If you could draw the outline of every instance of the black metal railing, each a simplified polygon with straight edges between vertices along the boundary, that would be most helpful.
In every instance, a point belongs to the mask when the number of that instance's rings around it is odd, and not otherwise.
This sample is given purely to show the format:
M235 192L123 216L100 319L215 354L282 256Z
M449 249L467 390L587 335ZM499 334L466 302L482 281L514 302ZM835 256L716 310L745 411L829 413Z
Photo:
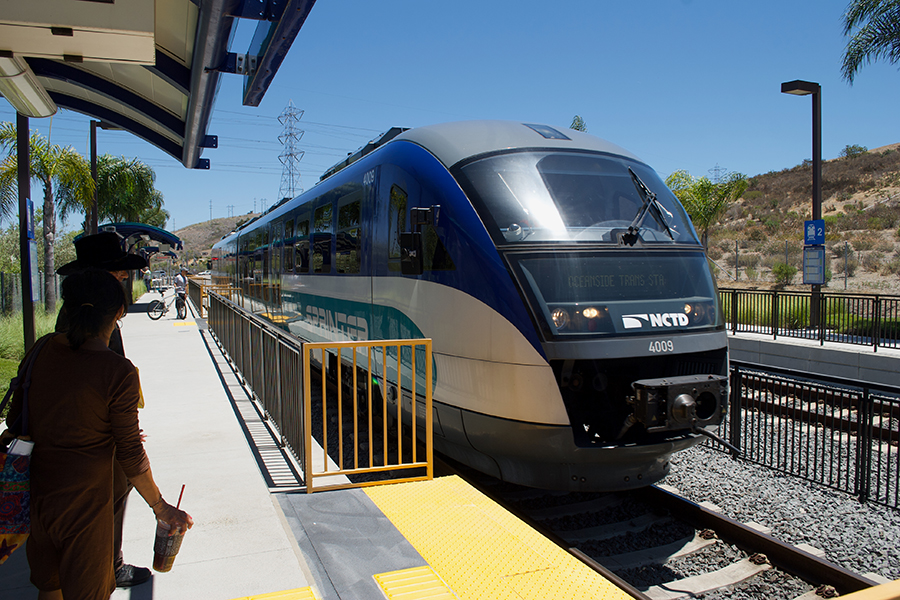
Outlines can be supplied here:
M899 509L900 505L900 390L887 386L820 376L801 377L792 371L733 361L731 365L730 408L725 427L731 444L742 449L742 459L791 475L855 495L861 499Z
M219 294L212 293L207 296L209 301L207 323L218 344L223 348L248 387L253 390L267 417L271 419L281 437L281 443L291 449L301 465L306 461L303 423L300 417L303 413L302 399L303 395L301 342Z
M207 288L204 294L208 301L208 328L277 431L281 445L288 447L302 467L307 491L429 479L433 477L431 339L325 342L313 343L299 339L280 329L217 292ZM241 297L240 290L229 288L232 299ZM424 445L424 454L418 451L418 444ZM320 376L313 377L312 369L317 370ZM404 421L404 410L411 416ZM313 448L313 439L321 448ZM312 484L315 477L322 483Z
M812 306L813 297L807 292L720 289L719 294L728 328L732 333L758 333L767 335L815 340L824 345L824 341L869 346L875 351L879 348L900 348L900 296L842 294L822 292L819 297L819 307Z

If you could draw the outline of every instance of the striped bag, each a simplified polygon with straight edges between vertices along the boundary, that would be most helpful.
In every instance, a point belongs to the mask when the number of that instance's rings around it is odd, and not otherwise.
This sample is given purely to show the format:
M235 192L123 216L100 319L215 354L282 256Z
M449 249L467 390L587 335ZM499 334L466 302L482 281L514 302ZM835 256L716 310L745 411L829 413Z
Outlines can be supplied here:
M21 424L19 437L15 438L5 433L11 440L8 447L0 445L0 463L3 467L0 471L0 564L4 563L16 549L23 545L29 534L30 528L30 453L32 444L27 436L28 426L28 393L33 363L41 348L49 336L44 336L36 345L34 349L20 366L17 375L10 383L9 389L0 405L0 415L11 400L13 392L21 387L23 391L23 400L22 413L15 425Z

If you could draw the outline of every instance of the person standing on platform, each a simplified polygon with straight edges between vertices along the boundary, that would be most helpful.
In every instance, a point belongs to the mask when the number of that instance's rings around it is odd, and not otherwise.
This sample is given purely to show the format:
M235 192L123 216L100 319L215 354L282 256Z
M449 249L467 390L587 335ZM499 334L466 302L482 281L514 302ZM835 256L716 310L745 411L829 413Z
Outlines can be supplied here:
M147 294L151 291L152 281L152 273L148 266L142 269L142 275L146 290Z
M143 257L125 252L122 248L120 235L114 232L102 232L94 235L83 236L75 240L76 260L57 268L57 274L67 276L77 273L89 267L99 268L110 272L119 282L127 281L129 271L146 268L148 263ZM139 567L125 563L122 550L124 515L127 498L133 487L119 465L114 463L114 570L118 587L129 587L141 584L149 580L152 575L147 567ZM115 327L110 338L109 348L124 358L125 354L121 331ZM60 312L56 325L56 332L65 332L68 328L68 319L64 305Z
M31 461L31 530L26 549L33 584L39 589L38 600L107 600L117 584L113 567L113 465L117 465L125 472L158 519L170 524L175 532L182 533L194 525L190 515L165 502L154 480L141 438L137 409L141 389L135 366L109 349L109 339L127 308L123 286L107 271L93 268L68 276L62 285L63 308L68 318L66 334L51 333L36 344L28 400L28 431L34 443ZM16 435L23 419L23 391L15 391L7 420L11 434Z

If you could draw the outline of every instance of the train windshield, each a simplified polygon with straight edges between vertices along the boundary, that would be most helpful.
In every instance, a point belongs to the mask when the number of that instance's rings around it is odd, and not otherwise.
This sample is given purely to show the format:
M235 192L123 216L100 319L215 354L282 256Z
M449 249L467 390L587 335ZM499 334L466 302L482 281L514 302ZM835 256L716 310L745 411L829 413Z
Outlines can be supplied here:
M693 330L723 326L722 316L718 308L717 295L705 256L702 252L651 252L630 251L587 255L580 253L559 253L550 255L510 257L525 288L529 291L533 303L555 335L600 335L659 332L670 330Z
M642 220L638 234L642 243L698 244L695 232L682 206L653 170L642 164L623 157L588 153L549 151L530 151L496 155L469 163L460 170L463 187L489 215L481 215L488 226L495 225L494 235L500 242L582 241L618 243L619 237L635 222L646 202L646 194L641 194L639 181L655 196L652 214Z

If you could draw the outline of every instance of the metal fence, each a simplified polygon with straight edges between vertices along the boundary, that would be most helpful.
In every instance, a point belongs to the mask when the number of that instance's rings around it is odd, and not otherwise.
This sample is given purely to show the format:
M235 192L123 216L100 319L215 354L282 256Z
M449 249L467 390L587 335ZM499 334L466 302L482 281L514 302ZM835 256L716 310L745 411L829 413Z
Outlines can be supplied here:
M900 509L900 390L881 385L816 376L815 380L800 378L790 371L745 363L731 362L730 409L726 424L729 442L742 449L742 458L772 469L855 495L861 499Z
M22 311L22 304L21 275L18 273L0 273L0 314L9 314ZM34 288L37 292L32 300L37 303L43 303L45 299L45 277L43 272L37 272L35 276ZM61 277L54 274L53 277L56 288L56 295L59 299Z
M824 341L869 346L875 351L879 348L900 348L900 296L839 294L821 293L818 308L813 307L811 293L805 292L771 291L720 289L719 294L725 317L732 333L759 333L767 335L815 340L824 345Z
M204 318L209 308L209 302L208 293L215 292L230 298L235 296L236 292L239 304L242 304L243 297L240 289L228 284L212 284L209 279L192 276L188 278L187 295L199 312L199 317Z
M277 429L282 444L290 449L304 470L307 491L363 486L431 478L433 474L431 340L382 340L375 342L345 342L313 343L303 342L244 309L238 304L215 292L209 292L207 323L217 342ZM404 410L411 415L411 423L405 424L403 418ZM425 430L424 439L417 439L419 425ZM403 437L411 434L411 440L404 448ZM419 440L424 446L424 460L418 447ZM315 486L316 478L325 483Z

